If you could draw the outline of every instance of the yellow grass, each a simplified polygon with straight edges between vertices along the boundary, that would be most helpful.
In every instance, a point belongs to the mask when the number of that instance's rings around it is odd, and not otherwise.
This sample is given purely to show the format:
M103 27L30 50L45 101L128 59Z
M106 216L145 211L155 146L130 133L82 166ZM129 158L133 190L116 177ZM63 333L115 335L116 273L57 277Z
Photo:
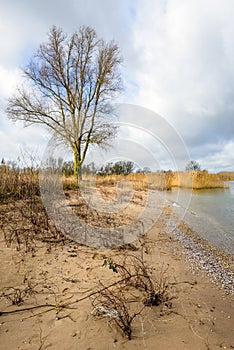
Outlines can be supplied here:
M218 174L222 180L227 181L234 181L234 172L222 172L218 173Z
M84 186L95 186L99 187L102 186L107 187L117 186L124 187L124 181L128 181L134 189L138 191L151 189L162 190L169 190L173 187L179 187L199 189L222 188L229 188L229 183L223 175L217 174L210 174L206 171L185 171L183 172L175 172L145 173L130 174L126 176L124 175L109 175L105 176L95 175L84 175L81 184ZM63 183L64 189L72 189L77 187L77 179L72 176L68 177L63 177Z
M176 173L173 186L177 187L181 187L197 189L202 189L221 188L227 188L229 187L229 183L225 181L221 178L219 174L210 174L206 171L186 171L184 172L180 172Z

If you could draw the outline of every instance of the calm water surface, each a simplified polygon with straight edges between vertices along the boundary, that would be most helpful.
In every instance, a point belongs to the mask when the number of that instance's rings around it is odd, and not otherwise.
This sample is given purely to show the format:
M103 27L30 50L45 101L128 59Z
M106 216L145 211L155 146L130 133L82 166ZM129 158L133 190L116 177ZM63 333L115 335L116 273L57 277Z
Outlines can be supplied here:
M165 198L171 202L175 208L182 208L186 206L191 196L191 201L185 215L184 220L203 237L209 240L213 244L229 253L234 254L234 181L231 181L229 189L192 190L194 191L183 189L177 189L175 188L165 194Z

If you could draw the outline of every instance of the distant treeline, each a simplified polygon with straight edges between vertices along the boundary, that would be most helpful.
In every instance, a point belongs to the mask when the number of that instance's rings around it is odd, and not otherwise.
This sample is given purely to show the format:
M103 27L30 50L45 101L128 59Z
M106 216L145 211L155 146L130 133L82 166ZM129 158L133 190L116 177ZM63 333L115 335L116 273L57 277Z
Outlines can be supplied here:
M151 171L150 167L145 167L141 169L136 166L134 162L130 161L118 161L114 162L109 162L99 167L93 162L92 162L88 164L83 164L82 167L82 174L88 175L90 174L94 174L102 176L115 175L127 175L135 173L150 173ZM63 163L62 169L63 175L68 176L73 175L74 165L73 161L68 161Z

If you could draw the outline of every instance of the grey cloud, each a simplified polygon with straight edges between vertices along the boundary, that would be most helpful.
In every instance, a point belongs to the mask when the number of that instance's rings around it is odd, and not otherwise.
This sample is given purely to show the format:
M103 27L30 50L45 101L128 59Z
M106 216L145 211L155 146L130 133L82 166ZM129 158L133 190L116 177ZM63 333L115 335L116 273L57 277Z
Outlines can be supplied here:
M8 67L21 64L32 54L32 50L36 49L40 42L46 39L46 34L51 26L55 24L62 27L68 32L76 30L82 25L90 25L96 28L100 36L104 36L107 40L114 38L124 46L127 39L130 28L131 21L130 16L131 8L131 4L130 0L124 1L102 0L100 3L92 0L76 0L58 1L54 0L46 1L24 0L17 2L13 0L8 0L5 4L1 3L0 8L2 18L0 28L2 36L0 47L1 51L1 58L0 63L7 65Z
M135 100L139 103L154 110L167 118L178 131L186 143L191 154L195 154L201 159L206 156L206 145L224 144L234 139L234 112L233 103L234 81L234 47L233 43L234 29L233 17L234 13L234 2L227 0L224 7L219 1L196 1L192 2L184 1L168 1L166 8L159 2L151 0L146 4L142 1L138 1L138 20L135 24L135 46L141 49L141 60L136 62L135 73L139 88L139 92ZM229 162L233 164L233 159L229 153Z

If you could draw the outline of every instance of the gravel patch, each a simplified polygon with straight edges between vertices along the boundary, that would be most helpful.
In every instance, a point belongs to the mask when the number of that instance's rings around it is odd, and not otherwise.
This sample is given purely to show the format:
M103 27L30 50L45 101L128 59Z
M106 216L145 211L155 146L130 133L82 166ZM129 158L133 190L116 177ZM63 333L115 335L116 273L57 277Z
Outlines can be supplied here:
M234 259L232 255L229 255L218 249L211 246L209 242L203 239L186 224L182 220L178 223L173 215L168 217L168 224L167 231L174 236L174 238L182 244L183 248L183 253L187 262L188 262L190 268L194 274L204 270L213 283L219 288L224 290L226 294L234 294Z

